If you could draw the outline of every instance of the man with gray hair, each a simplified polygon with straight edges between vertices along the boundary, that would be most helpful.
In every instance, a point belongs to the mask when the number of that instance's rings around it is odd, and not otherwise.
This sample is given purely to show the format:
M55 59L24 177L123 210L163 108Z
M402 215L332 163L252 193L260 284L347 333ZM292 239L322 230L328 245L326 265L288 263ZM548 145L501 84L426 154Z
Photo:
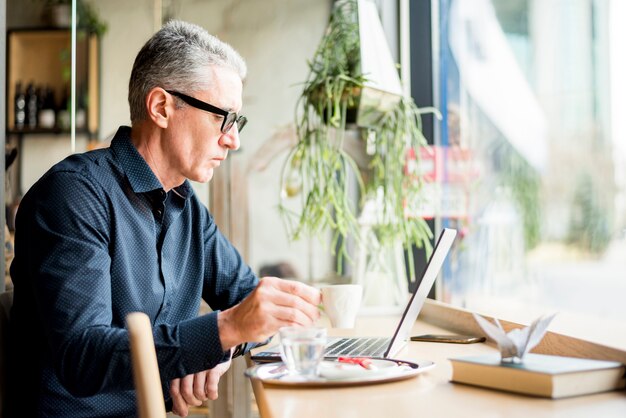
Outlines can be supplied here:
M135 60L129 83L131 127L120 127L109 148L71 156L51 168L24 196L17 214L15 252L11 273L15 288L11 322L8 416L69 417L123 417L136 415L128 334L124 326L127 313L141 310L151 318L159 367L167 405L178 415L187 416L189 406L217 396L217 381L227 369L232 355L244 352L251 342L263 342L285 325L311 325L319 316L320 291L301 283L270 277L258 279L219 230L205 206L194 196L189 180L208 182L230 150L239 148L239 136L248 119L240 115L245 64L237 52L196 25L172 20L144 45ZM214 310L198 317L201 298ZM15 402L27 396L28 402Z

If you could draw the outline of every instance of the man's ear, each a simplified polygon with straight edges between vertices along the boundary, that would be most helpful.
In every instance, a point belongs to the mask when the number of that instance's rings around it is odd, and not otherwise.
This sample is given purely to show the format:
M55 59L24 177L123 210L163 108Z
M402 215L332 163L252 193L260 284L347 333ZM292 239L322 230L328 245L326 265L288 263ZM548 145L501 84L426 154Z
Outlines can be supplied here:
M173 98L160 87L155 87L146 95L146 107L149 119L153 121L153 123L162 128L167 128L173 107Z

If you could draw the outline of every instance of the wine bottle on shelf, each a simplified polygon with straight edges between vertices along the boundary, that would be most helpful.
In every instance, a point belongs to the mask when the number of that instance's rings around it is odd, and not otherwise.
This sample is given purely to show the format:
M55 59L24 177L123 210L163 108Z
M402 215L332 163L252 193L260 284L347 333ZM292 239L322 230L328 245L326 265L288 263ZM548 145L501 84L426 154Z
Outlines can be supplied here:
M38 116L38 98L36 88L32 82L27 86L26 97L26 124L28 128L33 129L37 128Z
M75 123L77 129L84 129L86 126L86 95L85 90L83 86L80 86L77 88L76 101Z
M65 86L63 97L59 105L57 113L56 122L58 128L65 131L70 128L70 114L69 110L70 104L70 99L69 86Z
M54 91L48 86L44 87L46 88L42 88L41 101L41 108L38 117L38 121L39 127L47 129L51 129L55 127L55 122L56 116L54 95Z
M14 128L18 130L24 129L26 120L26 96L23 90L21 82L17 82L16 87L14 99Z

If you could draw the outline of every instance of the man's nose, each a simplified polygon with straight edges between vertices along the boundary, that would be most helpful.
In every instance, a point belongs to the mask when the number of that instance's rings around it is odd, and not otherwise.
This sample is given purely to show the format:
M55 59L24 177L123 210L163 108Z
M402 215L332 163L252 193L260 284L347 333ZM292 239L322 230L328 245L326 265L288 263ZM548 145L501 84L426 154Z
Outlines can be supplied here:
M239 149L240 146L239 133L236 122L228 132L224 134L220 137L221 145L225 147L234 151L235 150Z

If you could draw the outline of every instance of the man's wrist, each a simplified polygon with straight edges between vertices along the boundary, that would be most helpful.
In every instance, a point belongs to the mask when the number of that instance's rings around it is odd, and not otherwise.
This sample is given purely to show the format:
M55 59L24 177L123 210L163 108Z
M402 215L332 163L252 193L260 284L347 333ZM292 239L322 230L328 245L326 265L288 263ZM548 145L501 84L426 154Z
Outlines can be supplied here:
M232 308L224 311L218 312L217 317L217 323L220 342L224 351L228 351L229 349L234 348L243 341L237 334L237 327L233 326L233 322L231 319Z

